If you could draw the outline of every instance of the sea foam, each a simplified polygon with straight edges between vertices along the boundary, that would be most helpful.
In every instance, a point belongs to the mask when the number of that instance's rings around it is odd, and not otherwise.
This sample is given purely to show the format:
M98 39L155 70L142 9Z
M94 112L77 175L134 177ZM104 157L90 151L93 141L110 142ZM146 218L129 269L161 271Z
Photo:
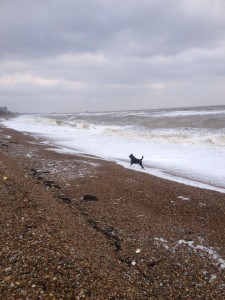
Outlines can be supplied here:
M216 107L202 109L192 109L183 111L177 110L171 111L141 111L119 112L95 113L37 115L22 115L16 118L4 121L5 126L24 132L28 132L63 148L73 149L80 153L89 154L117 162L125 167L130 167L128 155L132 153L137 157L145 156L143 162L145 171L137 166L132 166L133 170L144 172L172 180L203 188L213 189L221 192L225 192L225 175L224 171L225 159L225 109ZM155 114L161 115L155 122Z

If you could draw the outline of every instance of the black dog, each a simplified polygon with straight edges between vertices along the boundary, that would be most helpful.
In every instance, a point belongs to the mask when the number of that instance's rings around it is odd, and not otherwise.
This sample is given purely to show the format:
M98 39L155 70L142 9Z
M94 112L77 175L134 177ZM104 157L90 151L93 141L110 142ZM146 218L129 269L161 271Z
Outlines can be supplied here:
M131 165L134 164L139 164L144 170L143 164L142 166L143 155L141 159L139 159L135 158L133 154L129 154L131 155L129 156L131 160Z

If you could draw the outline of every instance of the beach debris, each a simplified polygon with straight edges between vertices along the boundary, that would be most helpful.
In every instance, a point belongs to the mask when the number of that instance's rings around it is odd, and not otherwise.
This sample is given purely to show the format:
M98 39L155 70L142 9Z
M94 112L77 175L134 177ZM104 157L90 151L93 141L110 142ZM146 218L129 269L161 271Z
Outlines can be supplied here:
M139 248L135 251L137 254L141 252L141 248L140 250Z
M33 169L33 168L29 170L31 171L28 175L32 176L35 179L43 182L44 185L48 187L57 189L61 189L61 187L52 180L46 179L45 180L43 176L41 175L43 174L47 174L51 173L50 171L43 169Z
M71 203L71 199L69 198L64 194L59 194L58 197L60 199L64 202L67 203Z
M190 200L190 198L188 197L183 196L179 196L176 198L186 201Z
M10 146L4 143L1 143L1 145L5 147L9 147Z
M9 177L5 176L4 175L3 180L7 180L8 178Z
M143 216L145 215L141 214L136 216L137 218L141 217L145 217Z
M209 281L210 283L217 279L217 276L215 275L211 275L211 277Z
M82 196L80 200L83 201L98 201L98 198L97 197L93 195L87 195L89 194L83 196L83 198Z
M33 168L29 170L32 172L28 174L32 176L37 179L39 178L36 178L42 174L49 174L50 172L50 171L43 169L35 169Z
M117 255L121 250L121 239L117 234L117 230L113 227L110 226L109 228L102 228L98 223L98 222L93 219L87 219L87 221L92 228L97 231L106 236L111 242L114 247L114 250ZM120 256L119 258L121 262L125 262L125 259L122 259Z
M131 265L134 266L136 265L136 262L135 261L131 261Z
M43 180L44 185L52 188L60 189L62 188L58 185L52 180ZM39 179L38 177L37 179Z
M26 154L27 157L31 157L35 155L32 153L34 152L30 151Z

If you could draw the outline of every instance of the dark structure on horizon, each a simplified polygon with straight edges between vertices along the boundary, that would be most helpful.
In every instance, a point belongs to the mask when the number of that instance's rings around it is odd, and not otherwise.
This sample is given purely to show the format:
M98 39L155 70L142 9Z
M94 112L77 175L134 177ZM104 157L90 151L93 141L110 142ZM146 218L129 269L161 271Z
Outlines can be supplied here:
M2 112L7 113L8 111L7 107L0 107L0 112Z

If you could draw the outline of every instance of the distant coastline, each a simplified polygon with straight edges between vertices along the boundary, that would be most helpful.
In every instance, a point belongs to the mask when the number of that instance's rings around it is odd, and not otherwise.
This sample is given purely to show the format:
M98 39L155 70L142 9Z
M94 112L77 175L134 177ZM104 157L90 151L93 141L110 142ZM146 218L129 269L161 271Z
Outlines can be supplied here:
M21 114L9 111L0 111L0 118L2 119L6 119L18 116L19 115Z

